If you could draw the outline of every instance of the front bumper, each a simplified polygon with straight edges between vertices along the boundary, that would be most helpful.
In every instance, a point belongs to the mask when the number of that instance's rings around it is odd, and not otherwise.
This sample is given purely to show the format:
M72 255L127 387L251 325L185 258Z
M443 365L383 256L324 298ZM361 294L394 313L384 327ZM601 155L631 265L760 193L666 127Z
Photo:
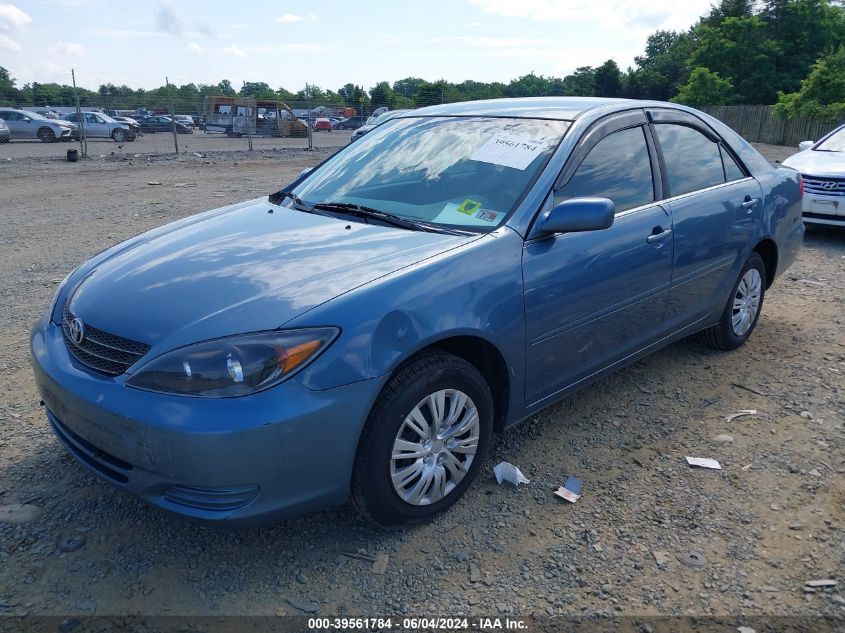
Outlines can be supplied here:
M124 376L113 378L93 374L69 355L59 328L45 316L37 323L30 340L35 379L55 435L77 460L102 479L159 507L198 520L235 526L257 526L347 501L352 467L361 428L382 382L378 378L323 391L310 391L293 378L269 390L249 396L224 399L191 398L146 392L123 385Z
M845 196L841 195L826 195L813 192L807 192L805 188L805 193L802 199L802 205L803 219L805 224L817 224L839 226L845 226Z

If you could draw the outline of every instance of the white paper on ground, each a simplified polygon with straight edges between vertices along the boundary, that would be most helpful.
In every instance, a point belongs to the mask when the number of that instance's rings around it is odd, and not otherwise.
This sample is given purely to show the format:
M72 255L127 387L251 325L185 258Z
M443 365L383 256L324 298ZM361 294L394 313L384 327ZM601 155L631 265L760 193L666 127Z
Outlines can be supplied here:
M574 503L579 499L581 495L575 493L565 487L561 486L553 493L556 495L572 503Z
M516 135L499 134L494 136L474 151L469 158L476 161L509 167L522 170L526 169L537 156L546 149L547 145L544 141Z
M531 483L518 468L508 462L503 461L496 465L493 469L498 484L501 485L502 481L507 481L518 487L519 483L526 484Z
M712 469L716 469L721 470L721 465L717 460L709 458L703 458L691 457L687 456L686 460L689 465L693 467L698 467Z
M756 415L758 410L741 410L737 412L730 415L726 416L726 422L730 422L736 418L751 415Z

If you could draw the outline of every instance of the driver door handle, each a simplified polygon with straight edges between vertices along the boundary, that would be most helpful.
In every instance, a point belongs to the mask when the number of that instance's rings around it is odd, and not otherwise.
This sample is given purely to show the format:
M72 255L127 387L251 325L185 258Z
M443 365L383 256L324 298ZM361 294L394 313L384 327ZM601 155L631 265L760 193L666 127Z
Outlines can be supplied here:
M662 229L662 227L655 227L651 235L647 237L647 243L652 244L658 243L663 241L669 237L672 233L672 229Z

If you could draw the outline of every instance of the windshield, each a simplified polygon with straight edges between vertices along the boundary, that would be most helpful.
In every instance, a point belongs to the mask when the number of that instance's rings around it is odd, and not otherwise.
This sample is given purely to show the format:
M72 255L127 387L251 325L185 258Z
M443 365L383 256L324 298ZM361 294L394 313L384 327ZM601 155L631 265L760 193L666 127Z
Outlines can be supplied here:
M405 218L453 228L488 231L501 225L513 209L523 193L546 163L568 128L570 122L535 119L469 117L396 118L377 128L337 154L309 175L293 192L306 205L328 202L365 206Z
M820 151L845 152L845 127L842 128L817 145L814 149Z
M43 116L42 115L35 112L29 111L22 111L24 115L32 119L44 120L48 120L47 117Z

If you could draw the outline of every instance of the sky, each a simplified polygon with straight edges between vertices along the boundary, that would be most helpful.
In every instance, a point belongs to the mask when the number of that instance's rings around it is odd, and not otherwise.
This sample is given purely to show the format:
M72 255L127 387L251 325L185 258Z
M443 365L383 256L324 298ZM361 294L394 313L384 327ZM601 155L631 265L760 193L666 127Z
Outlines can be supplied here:
M685 29L709 10L711 0L327 0L297 1L246 0L236 3L211 0L156 0L132 3L110 0L0 0L0 65L8 69L20 86L31 81L71 84L70 69L75 68L78 85L93 89L104 83L151 89L164 84L166 75L172 83L216 83L227 77L237 89L245 81L260 81L295 92L309 83L334 90L349 82L369 88L384 80L391 82L410 76L431 80L503 82L531 72L562 77L580 66L597 66L612 57L624 71L643 50L647 36L657 29Z

